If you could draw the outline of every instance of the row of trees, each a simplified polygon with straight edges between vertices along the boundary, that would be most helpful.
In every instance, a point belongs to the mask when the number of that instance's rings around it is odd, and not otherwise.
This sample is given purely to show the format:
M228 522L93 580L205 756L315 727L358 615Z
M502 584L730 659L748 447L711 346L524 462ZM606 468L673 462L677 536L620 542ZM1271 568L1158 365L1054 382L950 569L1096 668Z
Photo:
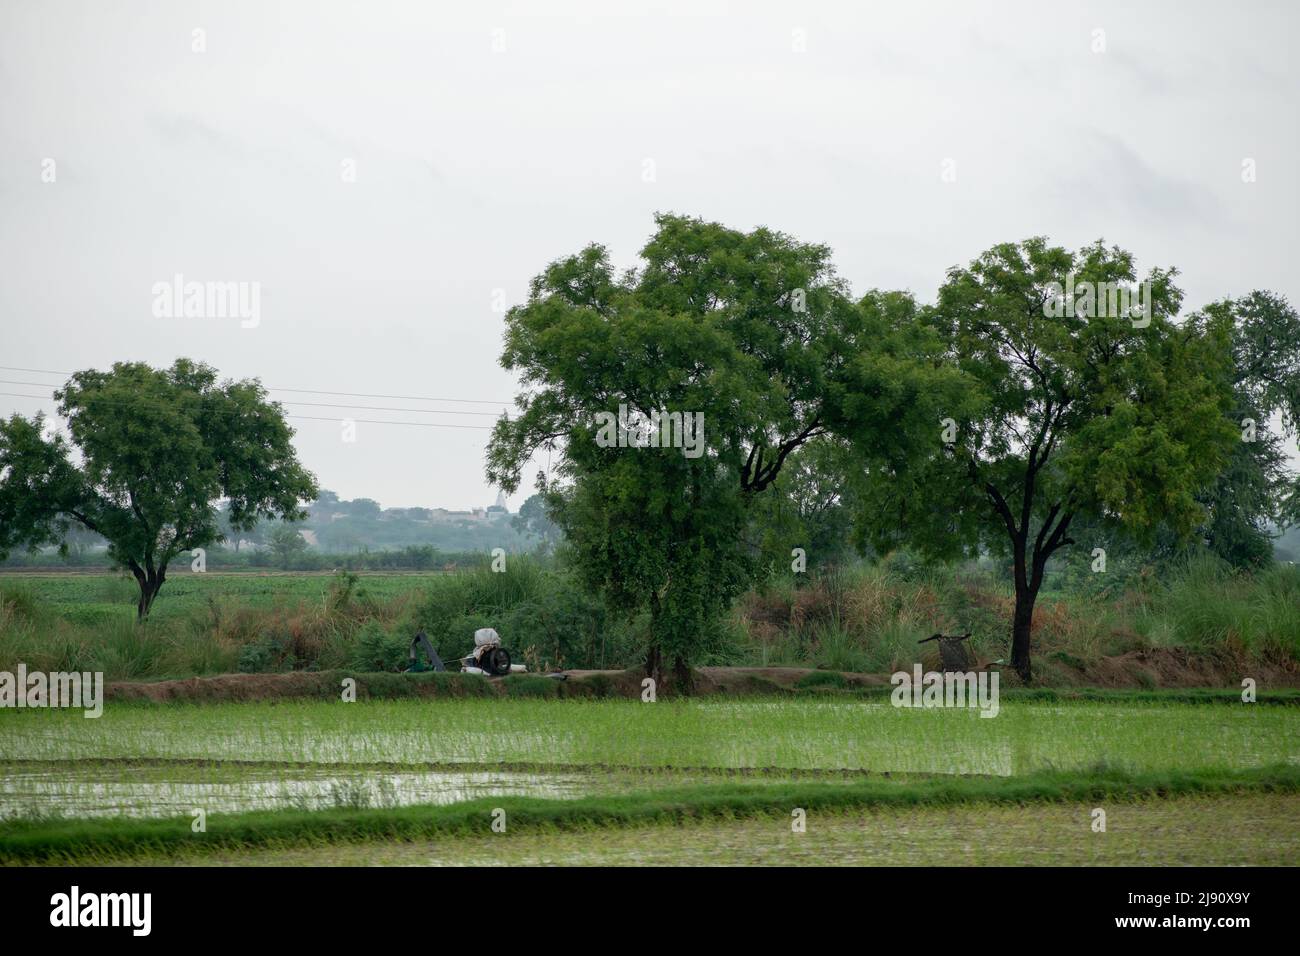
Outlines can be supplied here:
M694 219L663 214L637 268L619 273L598 244L553 263L532 283L528 300L508 313L503 365L522 377L521 414L497 423L487 450L490 482L514 492L529 461L543 447L559 453L554 473L538 476L543 499L524 504L513 530L554 542L562 533L581 576L618 611L649 614L646 670L685 682L731 602L761 574L764 550L831 551L849 537L883 551L903 545L938 560L1000 554L1014 577L1011 662L1028 681L1033 611L1049 560L1073 545L1119 534L1135 542L1177 542L1196 536L1243 567L1267 557L1269 527L1294 521L1295 499L1284 445L1300 420L1300 320L1283 298L1267 292L1216 302L1176 322L1183 301L1172 268L1149 271L1138 299L1073 298L1074 290L1125 289L1140 279L1130 254L1099 242L1072 252L1038 239L999 245L947 275L932 305L903 292L873 291L856 298L832 269L830 249L762 228L747 233ZM261 520L300 521L321 493L294 453L282 411L256 381L219 381L211 368L184 359L161 371L136 362L76 374L56 395L68 431L51 433L41 416L0 420L0 558L17 546L66 545L75 527L99 535L140 584L139 615L145 617L178 554L247 532ZM702 416L702 454L609 438L597 415L624 408L645 418L662 411Z
M553 475L538 475L550 515L565 534L580 572L618 608L650 614L647 672L686 680L716 620L758 573L755 528L772 529L772 487L780 483L801 513L817 514L819 489L851 502L858 539L882 550L903 545L943 560L994 552L1008 559L1015 585L1010 658L1023 680L1031 679L1031 620L1049 558L1077 543L1080 528L1117 529L1134 540L1203 538L1246 563L1263 555L1270 521L1290 521L1293 499L1282 443L1300 419L1300 321L1284 299L1266 292L1214 303L1178 322L1182 301L1173 269L1155 269L1140 277L1129 253L1100 242L1072 252L1038 238L995 246L964 267L950 269L934 304L922 305L910 293L873 291L856 299L832 268L830 250L765 229L743 232L681 216L662 215L637 267L619 274L599 244L551 264L531 285L529 300L509 312L502 364L522 377L521 414L497 424L488 451L489 480L513 492L531 458L543 447L560 456ZM705 455L601 441L595 415L624 406L647 419L654 410L703 414ZM1142 280L1144 296L1069 300L1065 290L1129 289ZM790 549L824 544L790 539Z
M307 517L292 527L310 533L314 545L326 553L351 554L363 551L399 551L403 549L431 546L445 552L489 551L496 546L512 552L525 550L542 542L526 530L527 522L508 521L505 516L488 513L491 520L445 517L430 507L384 507L369 497L343 501L332 491L322 490L316 499L306 505ZM238 548L240 542L267 547L280 526L263 521L250 530L238 531L222 520L225 542Z

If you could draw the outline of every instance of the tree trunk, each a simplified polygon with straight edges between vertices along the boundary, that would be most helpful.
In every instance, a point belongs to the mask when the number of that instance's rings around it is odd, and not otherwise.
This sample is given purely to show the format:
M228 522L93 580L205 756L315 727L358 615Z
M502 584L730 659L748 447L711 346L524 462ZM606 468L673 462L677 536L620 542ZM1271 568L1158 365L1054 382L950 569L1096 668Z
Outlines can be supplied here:
M152 571L135 575L140 589L140 595L137 605L137 620L142 621L146 619L154 601L165 579L165 571Z
M1032 678L1030 648L1033 611L1037 594L1028 588L1017 588L1012 630L1012 651L1011 660L1012 666L1024 683L1028 684Z
M1047 562L1053 553L1063 546L1075 543L1066 535L1074 513L1069 497L1051 505L1031 544L1029 532L1031 523L1035 473L1045 460L1038 458L1039 446L1036 442L1030 455L1018 525L1005 500L994 485L986 483L986 488L1009 533L1014 567L1015 603L1012 626L1011 665L1025 684L1031 682L1031 636L1034 606L1043 582Z
M679 693L688 695L692 693L694 688L694 680L692 670L683 658L679 656L674 660L673 671L675 690Z
M646 673L655 683L656 689L661 688L663 684L663 661L661 648L659 642L659 623L661 615L661 606L658 592L651 592L650 599L651 620L650 625L650 645L647 651L645 667Z
M137 619L141 621L147 618L150 609L153 601L156 596L157 591L152 584L146 581L140 583L140 596L137 603Z
M647 653L645 665L646 676L650 677L655 683L657 689L663 682L662 655L657 642L652 644Z
M1013 541L1014 580L1015 584L1015 604L1012 623L1011 662L1013 668L1025 684L1029 683L1032 675L1030 649L1033 611L1042 577L1038 571L1038 557L1036 548L1031 569L1027 554L1028 534L1023 530Z

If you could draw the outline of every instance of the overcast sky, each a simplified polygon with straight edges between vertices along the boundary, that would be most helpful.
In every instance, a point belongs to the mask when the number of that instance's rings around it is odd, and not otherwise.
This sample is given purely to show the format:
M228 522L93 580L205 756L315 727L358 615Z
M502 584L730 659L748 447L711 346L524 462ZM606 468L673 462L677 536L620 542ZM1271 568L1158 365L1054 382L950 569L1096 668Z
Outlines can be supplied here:
M489 426L491 415L390 411L411 408L499 413L517 387L499 363L504 314L548 261L599 240L631 266L658 210L692 214L747 230L761 224L830 246L853 289L906 288L930 302L946 270L994 244L1041 234L1073 247L1101 237L1132 250L1140 267L1178 266L1188 309L1263 287L1298 299L1296 3L724 3L621 3L177 2L0 0L0 365L62 372L136 359L162 365L184 355L275 388L457 399L471 404L275 391L293 417L301 458L327 488L394 506L477 507L496 498L483 477L486 430L360 423L345 443L341 417ZM259 283L261 319L157 317L153 287L180 274L187 280ZM2 369L0 392L39 394L62 378ZM40 401L1 395L0 413L37 411ZM351 401L385 411L321 407Z

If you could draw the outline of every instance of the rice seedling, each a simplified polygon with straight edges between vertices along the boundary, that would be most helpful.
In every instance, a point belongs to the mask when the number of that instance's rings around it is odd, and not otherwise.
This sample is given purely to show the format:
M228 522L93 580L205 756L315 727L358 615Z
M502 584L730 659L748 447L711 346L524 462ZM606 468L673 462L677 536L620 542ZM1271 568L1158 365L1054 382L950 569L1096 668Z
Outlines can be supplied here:
M546 830L516 834L505 840L495 834L377 844L373 842L207 854L193 859L202 865L471 866L681 866L685 865L796 866L1152 866L1239 866L1244 860L1259 866L1289 866L1300 856L1300 838L1293 823L1300 810L1300 797L1290 793L1137 800L1112 809L1122 824L1101 841L1080 823L1089 820L1092 802L1026 806L975 805L910 808L874 807L816 813L805 833L792 833L787 817L778 813L741 819L686 821L675 826L655 825L602 830L596 840L589 832Z
M0 753L7 759L71 760L105 758L199 759L321 763L509 763L686 768L776 768L918 773L1014 775L1046 768L1078 769L1100 762L1142 770L1248 767L1300 761L1300 707L1166 703L1158 699L1132 702L1004 700L998 717L985 720L969 709L895 709L886 698L838 697L822 693L783 699L663 700L651 706L628 700L553 700L523 697L447 700L372 700L350 704L307 701L202 705L111 705L99 720L84 720L79 712L0 710Z
M931 807L957 807L971 803L1029 805L1105 800L1114 802L1183 795L1295 794L1300 788L1300 771L1293 767L1273 767L1253 771L1137 774L1108 770L1085 773L1044 773L1018 778L937 778L906 782L870 778L849 784L802 782L783 784L714 784L566 800L494 797L449 805L370 808L343 806L308 812L288 810L212 815L204 832L193 832L186 816L168 818L15 820L0 825L0 862L111 862L131 857L184 856L284 847L376 841L389 842L486 835L494 815L504 811L512 834L536 832L582 832L600 828L710 822L779 815L788 829L789 807L801 807L809 814L831 814L869 808L916 811Z

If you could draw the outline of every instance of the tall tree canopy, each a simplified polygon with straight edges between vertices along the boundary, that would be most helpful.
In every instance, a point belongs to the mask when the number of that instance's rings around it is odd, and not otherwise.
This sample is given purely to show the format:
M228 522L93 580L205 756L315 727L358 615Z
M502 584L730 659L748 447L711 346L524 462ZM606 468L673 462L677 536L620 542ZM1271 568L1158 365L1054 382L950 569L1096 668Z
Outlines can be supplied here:
M1215 325L1230 328L1233 369L1233 405L1230 416L1242 427L1244 440L1235 445L1227 464L1201 498L1208 514L1203 533L1210 550L1239 567L1255 567L1271 561L1273 529L1300 521L1300 498L1296 493L1296 475L1290 470L1282 440L1295 438L1300 427L1300 317L1284 298L1268 291L1256 291L1245 297L1216 301L1190 317L1188 323L1203 330ZM1280 431L1272 427L1274 419L1280 421Z
M513 492L525 465L544 446L560 450L555 480L546 485L549 505L589 583L626 611L650 613L646 668L654 676L667 667L687 681L690 665L708 653L708 636L732 598L753 579L755 562L743 539L752 502L777 480L791 453L835 427L874 447L895 442L872 433L868 419L911 432L933 411L924 400L907 405L908 384L883 380L890 363L859 355L859 340L871 333L830 264L830 251L763 228L746 233L682 216L660 215L639 267L616 275L605 247L595 245L552 264L532 283L529 300L508 314L503 366L519 372L525 388L518 417L498 422L487 453L489 481ZM615 413L621 405L645 417L656 411L702 416L701 448L696 456L673 447L609 447L600 440L597 413Z
M301 504L316 496L315 479L299 464L290 441L292 434L277 403L268 402L258 381L219 381L208 366L181 359L169 369L155 369L141 363L116 363L109 372L90 370L77 373L56 394L59 414L67 420L70 442L59 434L42 437L42 415L30 420L16 414L0 424L0 557L16 546L62 545L74 522L108 539L110 558L131 572L139 586L138 616L144 619L165 580L169 563L182 552L205 546L221 538L223 520L232 530L249 529L261 518L302 518ZM227 500L224 516L215 507L221 498Z
M543 446L561 450L556 480L547 487L548 502L590 583L623 607L651 614L646 667L656 674L665 659L680 673L707 651L709 625L756 572L748 535L757 531L771 558L773 535L803 534L821 510L795 487L801 458L812 472L849 469L851 481L821 483L859 509L859 528L880 551L903 544L946 559L989 550L1007 555L1013 570L1012 664L1029 681L1032 615L1050 557L1074 543L1071 525L1121 527L1131 536L1190 535L1214 516L1206 500L1243 437L1234 414L1244 407L1289 415L1289 356L1243 380L1234 367L1274 352L1252 316L1277 329L1276 303L1259 299L1208 309L1196 322L1175 323L1182 297L1172 269L1154 269L1140 283L1130 254L1099 242L1072 253L1039 239L993 247L965 268L951 269L934 306L922 307L906 292L872 292L855 303L830 266L829 250L763 229L745 233L679 216L662 216L638 267L617 276L600 245L552 264L532 285L530 299L508 315L504 365L522 375L521 416L498 423L488 453L489 480L513 491L523 468ZM596 414L622 405L646 417L654 410L702 413L705 450L696 458L669 447L611 447L599 438ZM752 505L777 481L794 508Z
M1030 643L1033 610L1050 556L1075 542L1069 532L1076 514L1106 515L1139 535L1163 526L1186 535L1205 517L1196 495L1213 482L1240 437L1230 417L1232 375L1228 325L1222 320L1180 327L1172 322L1182 300L1171 269L1149 273L1150 295L1142 314L1117 314L1100 300L1092 308L1059 310L1062 289L1100 283L1134 284L1138 279L1129 253L1097 243L1073 253L1036 239L992 248L965 268L952 268L933 308L899 305L895 326L925 325L940 338L939 354L923 339L918 362L939 360L959 371L967 387L954 395L954 406L934 426L928 451L902 459L902 468L872 468L864 517L879 548L903 543L946 558L986 548L1009 555L1014 572L1015 606L1012 624L1012 664L1025 681L1031 678Z

